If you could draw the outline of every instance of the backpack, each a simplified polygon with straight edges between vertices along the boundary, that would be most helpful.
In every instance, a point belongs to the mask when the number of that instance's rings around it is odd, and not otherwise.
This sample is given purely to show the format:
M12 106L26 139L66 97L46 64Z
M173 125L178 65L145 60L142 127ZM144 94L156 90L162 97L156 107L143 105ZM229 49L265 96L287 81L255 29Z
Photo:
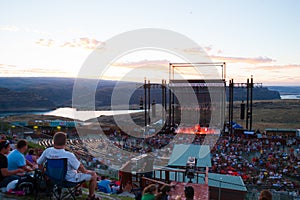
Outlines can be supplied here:
M36 182L34 178L29 175L24 175L19 178L15 188L14 191L23 191L26 195L28 194L32 194L34 191L36 184Z

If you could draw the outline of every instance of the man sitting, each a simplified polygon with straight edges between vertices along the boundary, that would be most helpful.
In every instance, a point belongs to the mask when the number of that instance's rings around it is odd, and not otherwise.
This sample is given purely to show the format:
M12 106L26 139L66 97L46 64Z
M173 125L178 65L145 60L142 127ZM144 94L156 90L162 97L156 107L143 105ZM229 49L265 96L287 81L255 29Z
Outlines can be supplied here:
M6 155L9 153L10 149L10 144L8 140L1 140L0 143L0 188L8 186L7 185L7 184L14 180L19 179L19 176L16 175L24 172L24 170L20 168L13 170L8 170L8 161Z
M20 168L26 171L32 171L32 169L34 166L33 164L26 160L24 154L27 150L28 148L27 141L25 140L19 140L17 143L16 149L9 153L8 157L7 155L8 163L8 170L16 170Z
M42 154L38 160L37 161L37 165L38 163L40 169L42 169L44 164L45 163L47 159L54 159L67 158L68 161L67 166L67 172L66 177L65 179L70 182L76 182L74 183L85 181L89 181L89 193L88 200L96 200L100 199L99 197L95 197L95 190L97 183L97 175L95 172L85 169L85 168L78 160L75 155L71 152L66 151L65 148L67 137L65 133L61 132L57 132L53 137L53 139L54 147L47 148Z

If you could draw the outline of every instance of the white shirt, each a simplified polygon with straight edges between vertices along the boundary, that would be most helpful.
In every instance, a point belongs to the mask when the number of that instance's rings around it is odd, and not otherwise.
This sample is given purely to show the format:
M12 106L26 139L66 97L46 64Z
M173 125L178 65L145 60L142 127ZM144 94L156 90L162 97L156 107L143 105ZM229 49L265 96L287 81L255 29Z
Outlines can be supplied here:
M79 161L73 153L66 151L63 149L57 149L53 147L50 147L45 150L37 161L37 164L41 165L45 163L47 158L50 159L56 159L63 158L67 158L68 161L66 179L68 181L74 181L74 178L78 175L77 171L80 165L80 163Z

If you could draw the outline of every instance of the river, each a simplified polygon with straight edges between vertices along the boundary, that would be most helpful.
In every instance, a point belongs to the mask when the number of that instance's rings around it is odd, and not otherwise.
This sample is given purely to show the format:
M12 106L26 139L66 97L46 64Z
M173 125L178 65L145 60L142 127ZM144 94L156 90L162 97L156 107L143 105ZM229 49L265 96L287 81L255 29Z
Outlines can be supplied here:
M75 119L84 121L104 115L108 116L112 115L127 114L132 113L141 112L141 110L117 110L111 111L113 110L97 111L78 111L74 108L66 107L61 107L63 108L58 108L54 110L50 111L36 112L38 111L28 112L6 112L0 113L0 119L1 117L17 115L31 114L50 115Z

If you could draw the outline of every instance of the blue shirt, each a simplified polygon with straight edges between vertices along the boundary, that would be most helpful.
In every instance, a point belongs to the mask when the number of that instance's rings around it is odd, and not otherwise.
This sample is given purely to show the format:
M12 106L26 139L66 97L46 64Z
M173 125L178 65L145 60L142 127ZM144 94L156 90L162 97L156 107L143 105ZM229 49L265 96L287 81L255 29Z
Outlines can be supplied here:
M108 193L112 193L110 186L110 181L106 179L102 180L98 182L98 186L101 186L105 188L107 192Z
M26 166L25 156L20 152L16 149L14 150L7 156L8 162L8 169L9 171L18 169L23 167Z

